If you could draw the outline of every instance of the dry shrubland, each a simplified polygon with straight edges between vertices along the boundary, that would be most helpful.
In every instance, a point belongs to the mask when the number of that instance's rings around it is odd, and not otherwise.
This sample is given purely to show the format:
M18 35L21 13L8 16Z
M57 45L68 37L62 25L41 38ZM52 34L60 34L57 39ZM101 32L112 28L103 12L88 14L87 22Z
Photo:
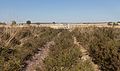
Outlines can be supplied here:
M38 48L44 47L43 46L44 44L52 39L59 31L49 28L38 28L32 27L28 28L22 28L22 30L17 31L16 35L13 35L7 32L11 31L9 29L6 33L5 30L3 30L1 35L3 36L0 36L1 41L0 44L1 44L0 47L0 71L21 71L26 65L25 61L31 58L31 56L33 56L36 52L37 54ZM6 42L7 42L10 41L9 43L10 44L6 46Z
M43 27L34 27L12 28L6 29L5 27L1 27L0 30L0 71L24 71L27 65L25 61L32 59L31 57L38 53L39 50L40 52L39 48L44 47L45 44L50 41L54 41L55 43L55 45L49 48L50 51L48 56L43 60L44 64L44 71L94 71L94 68L89 60L83 61L81 60L82 54L79 47L74 44L74 41L73 36L77 38L77 40L81 46L82 45L88 52L90 57L92 57L92 61L99 66L100 70L103 71L120 71L120 29L116 28L100 27L102 28L95 27L77 28L71 31L70 31L67 29L55 29ZM37 67L36 68L37 71L41 71L41 69Z
M86 48L89 52L91 57L92 57L92 59L94 62L95 63L99 65L101 70L104 71L120 71L120 29L114 28L108 28L106 27L102 28L92 27L92 28L90 27L88 28L83 28L85 29L78 28L73 31L74 35L76 35L78 41L81 42L82 45L86 47Z

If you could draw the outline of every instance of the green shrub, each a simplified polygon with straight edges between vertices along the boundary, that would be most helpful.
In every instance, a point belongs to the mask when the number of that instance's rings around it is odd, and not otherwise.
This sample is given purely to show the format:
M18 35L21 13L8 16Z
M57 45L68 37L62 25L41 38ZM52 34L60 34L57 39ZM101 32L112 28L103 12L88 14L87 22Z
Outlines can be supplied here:
M16 25L16 21L12 21L12 25Z
M55 44L54 46L50 48L50 52L48 57L44 60L45 65L45 69L47 69L44 71L83 71L85 70L90 71L94 71L94 70L91 65L89 61L88 64L86 64L87 62L84 63L80 58L81 58L81 55L80 48L75 45L74 46L72 34L68 31L67 30L63 30L61 34L55 39Z
M92 57L94 62L99 65L101 70L104 71L119 71L120 69L120 51L119 53L120 49L120 40L119 42L120 36L119 38L120 33L119 31L120 29L110 28L100 28L94 27L96 28L89 28L89 31L87 28L87 30L85 29L81 31L80 29L75 29L79 31L74 31L74 32L76 36L78 41L82 43L87 48L89 52L91 57Z
M31 24L31 21L29 20L25 22L27 23L25 24Z
M14 37L10 42L9 47L4 47L0 45L0 71L19 71L24 70L24 69L26 66L26 60L30 60L33 55L38 52L38 48L39 48L43 47L46 43L52 40L59 32L60 31L49 28L42 28L29 27L27 28L22 28L22 31L21 28L18 28L18 32L17 33ZM5 33L1 38L5 40L4 43L5 43L5 41L9 39L11 35L7 33ZM0 42L1 45L3 42ZM6 31L8 32L11 30Z

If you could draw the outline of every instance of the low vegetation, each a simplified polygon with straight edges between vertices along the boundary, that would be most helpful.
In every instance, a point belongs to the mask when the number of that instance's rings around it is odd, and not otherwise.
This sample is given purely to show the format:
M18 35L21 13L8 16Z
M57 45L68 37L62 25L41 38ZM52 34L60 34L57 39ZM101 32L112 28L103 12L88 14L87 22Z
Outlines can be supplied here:
M90 62L89 60L83 61L81 59L81 55L82 57L80 50L80 48L75 45L74 42L72 35L69 31L66 30L64 31L60 34L60 36L55 39L56 45L50 48L50 52L48 57L44 60L45 66L45 71L94 71L93 67L92 67Z
M38 28L32 27L30 28L23 28L22 30L18 30L20 31L14 36L11 34L6 32L3 34L2 35L4 36L1 36L2 42L0 43L4 43L0 45L0 71L19 71L23 70L26 65L25 61L31 58L31 56L33 56L36 52L37 54L38 48L44 47L43 46L44 44L49 41L60 32L57 30L56 30L49 28ZM15 37L13 38L12 39L10 42L9 46L6 47L5 44L6 41L9 40L11 36Z
M89 51L90 55L92 58L94 62L95 63L99 65L101 70L104 71L120 71L120 43L119 45L120 41L120 29L114 28L105 28L107 27L101 28L93 27L91 28L90 26L89 28L75 29L73 33L75 34L79 42L81 42L82 45L85 46L88 51Z
M75 43L74 45L74 40L73 36L77 38L77 40L79 43L81 45L87 50L90 57L92 57L92 61L100 67L98 68L102 71L120 71L120 29L112 27L112 28L105 27L101 28L95 27L89 27L77 28L71 31L70 31L66 29L55 29L43 27L34 27L30 26L26 28L25 27L21 28L10 28L0 27L0 71L24 71L27 65L26 61L32 59L31 57L38 53L39 50L40 52L39 48L44 47L45 44L50 41L54 41L55 43L56 44L49 48L49 55L43 60L44 64L44 66L42 70L44 69L44 71L95 71L95 70L90 60L87 60L83 61L81 57L82 57L82 52L80 51L80 47L78 47ZM38 65L36 68L37 71L41 71L41 70Z
M6 23L4 22L0 22L0 25L6 25Z

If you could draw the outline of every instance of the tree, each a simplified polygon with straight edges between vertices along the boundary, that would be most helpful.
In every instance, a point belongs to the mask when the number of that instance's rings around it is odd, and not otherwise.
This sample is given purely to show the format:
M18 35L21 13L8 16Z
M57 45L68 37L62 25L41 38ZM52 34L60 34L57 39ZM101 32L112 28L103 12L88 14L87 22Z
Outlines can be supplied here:
M56 22L53 22L53 24L56 24Z
M0 25L6 25L6 23L4 22L0 22Z
M116 22L119 23L120 23L120 21Z
M31 24L31 21L29 20L25 22L27 23L25 24Z
M113 21L113 26L115 26L119 24L115 22L114 23Z
M16 21L12 21L12 25L16 25Z
M108 22L107 25L112 25L112 22Z
M118 21L117 23L119 26L120 22L120 21Z

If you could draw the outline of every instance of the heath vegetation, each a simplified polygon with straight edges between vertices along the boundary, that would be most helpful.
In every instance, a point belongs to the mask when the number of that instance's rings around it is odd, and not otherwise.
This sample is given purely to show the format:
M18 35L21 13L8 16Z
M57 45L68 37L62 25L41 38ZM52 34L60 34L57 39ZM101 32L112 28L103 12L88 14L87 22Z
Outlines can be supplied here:
M105 27L101 28L95 27L91 27L77 28L71 31L70 31L67 29L55 29L43 27L34 27L30 26L26 28L25 27L21 28L17 28L7 29L5 27L1 27L0 30L0 71L24 71L27 65L26 61L28 60L32 60L32 56L33 56L38 53L39 50L40 52L39 48L44 47L44 46L47 42L54 41L55 43L56 44L49 48L49 53L47 57L43 60L44 65L43 69L39 68L39 66L37 67L36 68L37 71L42 71L40 70L49 71L95 71L94 67L93 67L92 63L93 62L94 63L98 66L101 71L120 71L120 29L116 28L109 28ZM72 37L76 37L80 45L84 47L87 51L89 56L92 58L92 62L88 60L84 60L84 61L81 59L82 55L81 49L74 43L74 38Z

